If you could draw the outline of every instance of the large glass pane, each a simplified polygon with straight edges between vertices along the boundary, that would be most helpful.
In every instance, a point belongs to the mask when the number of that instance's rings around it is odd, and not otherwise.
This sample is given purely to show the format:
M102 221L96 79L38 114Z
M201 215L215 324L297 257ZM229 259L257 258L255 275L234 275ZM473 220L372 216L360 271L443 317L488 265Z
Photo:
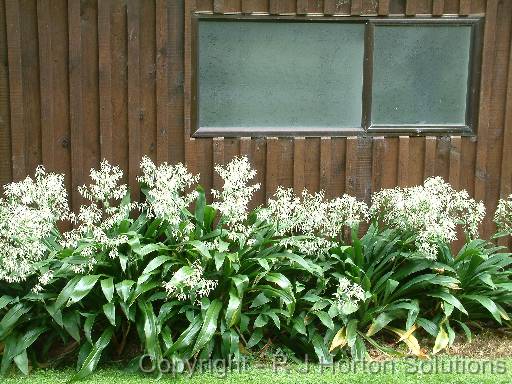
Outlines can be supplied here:
M238 127L249 131L261 128L282 127L291 128L298 127L319 128L330 127L360 127L364 47L364 25L347 23L199 20L199 126L204 127Z
M375 26L373 66L372 109L372 122L377 125L382 124L419 125L423 124L442 125L464 125L465 121L471 26L412 25L394 26Z

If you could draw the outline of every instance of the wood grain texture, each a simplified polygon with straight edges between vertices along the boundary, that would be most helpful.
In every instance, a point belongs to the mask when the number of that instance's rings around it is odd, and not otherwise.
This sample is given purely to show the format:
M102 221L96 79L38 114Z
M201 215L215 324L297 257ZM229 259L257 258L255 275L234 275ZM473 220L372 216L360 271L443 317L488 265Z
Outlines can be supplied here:
M9 91L9 67L8 58L6 20L5 0L1 0L0 3L0 184L4 184L12 180L11 136L10 106Z
M324 0L324 14L327 15L349 15L351 10L351 3L350 1L328 0Z
M241 8L243 13L268 13L269 11L269 0L242 0Z
M246 155L258 171L256 178L261 185L253 204L260 204L280 185L313 191L323 189L330 198L347 192L367 200L372 191L396 186L418 184L428 176L439 175L485 202L488 212L493 212L498 198L512 193L512 103L511 41L512 33L512 3L495 0L357 0L353 1L321 0L101 0L0 0L0 169L0 182L22 179L40 162L50 169L66 173L69 186L74 188L87 182L89 170L103 158L111 159L125 170L130 186L137 195L136 179L141 155L148 155L157 161L186 162L192 172L201 174L201 182L207 191L216 183L213 167L215 161L228 162L233 156ZM338 15L361 14L406 14L410 15L433 14L485 15L484 42L478 128L476 137L280 138L239 138L222 140L223 154L219 153L218 140L191 138L191 110L195 104L190 91L193 86L191 14L196 11L210 13L215 10L220 13L271 13L276 15L315 14ZM483 234L494 230L488 214ZM74 192L73 206L81 201Z

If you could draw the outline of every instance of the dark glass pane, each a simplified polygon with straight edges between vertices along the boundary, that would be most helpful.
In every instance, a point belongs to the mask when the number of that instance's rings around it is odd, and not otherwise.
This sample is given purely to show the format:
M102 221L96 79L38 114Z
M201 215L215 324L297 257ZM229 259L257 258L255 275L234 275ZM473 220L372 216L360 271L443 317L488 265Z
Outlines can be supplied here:
M291 128L296 127L322 128L327 127L360 127L364 47L364 25L349 23L283 22L199 20L199 123L201 127L238 127L250 131L258 128L281 127Z
M421 25L391 26L375 26L373 66L372 107L372 122L377 125L382 124L421 125L464 125L465 121L471 30L471 26Z

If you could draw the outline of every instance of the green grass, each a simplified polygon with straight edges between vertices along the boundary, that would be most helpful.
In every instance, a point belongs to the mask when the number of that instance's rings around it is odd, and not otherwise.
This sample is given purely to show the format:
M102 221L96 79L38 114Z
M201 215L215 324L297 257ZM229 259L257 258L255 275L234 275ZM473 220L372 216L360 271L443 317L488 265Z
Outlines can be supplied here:
M285 383L315 384L328 383L351 383L378 384L389 383L424 384L428 383L451 384L479 384L512 383L512 358L500 359L486 361L480 360L458 359L454 357L444 357L437 360L415 362L407 360L387 361L389 362L372 363L364 370L362 365L357 366L350 369L346 363L336 367L334 373L328 366L309 365L309 373L306 365L290 365L274 370L271 366L261 367L248 367L242 372L232 372L225 375L218 373L197 373L192 375L182 374L175 377L171 374L163 374L160 381L148 374L131 373L118 369L101 369L83 382L88 383L114 384L165 383L237 383L252 384ZM15 375L0 379L1 384L27 383L47 384L64 383L70 379L73 373L71 370L37 370L27 377ZM454 371L458 366L459 372L447 373L435 372L435 364L440 372L444 363L445 370L451 364ZM481 373L462 373L463 364L468 369L477 370L476 361ZM416 373L423 368L423 373ZM503 373L498 373L498 368Z

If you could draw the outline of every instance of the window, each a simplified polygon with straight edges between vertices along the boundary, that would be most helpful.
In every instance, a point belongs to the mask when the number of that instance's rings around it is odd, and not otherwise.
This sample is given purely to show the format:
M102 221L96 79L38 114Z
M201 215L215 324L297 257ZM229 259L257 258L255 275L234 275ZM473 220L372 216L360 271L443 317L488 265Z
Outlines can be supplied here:
M195 18L193 59L195 66L193 98L196 102L192 118L196 130L194 136L337 136L368 134L472 134L475 126L479 59L480 18L342 18L322 18L232 16L202 15Z

